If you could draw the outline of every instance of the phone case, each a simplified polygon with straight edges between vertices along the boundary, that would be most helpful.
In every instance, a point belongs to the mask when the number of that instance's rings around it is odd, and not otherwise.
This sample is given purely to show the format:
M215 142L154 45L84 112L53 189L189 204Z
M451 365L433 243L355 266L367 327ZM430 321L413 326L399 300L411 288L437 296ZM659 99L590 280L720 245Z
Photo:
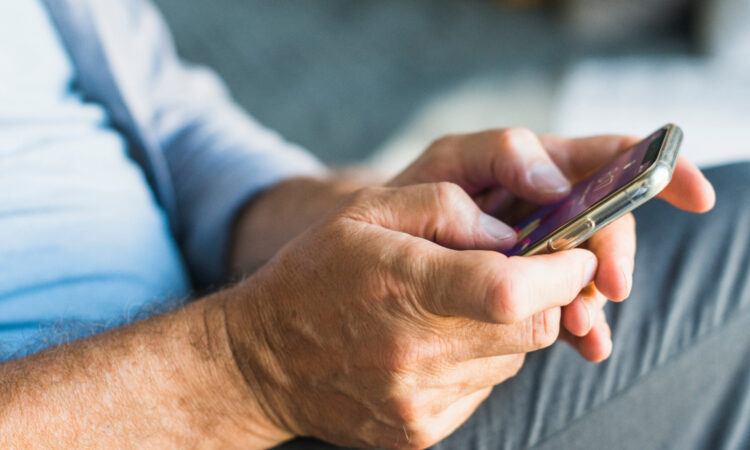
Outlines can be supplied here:
M562 227L556 230L536 244L523 251L521 255L526 256L569 249L578 246L599 230L641 205L655 196L668 185L672 176L683 134L680 128L672 123L661 128L666 129L666 134L658 156L654 164L645 171L622 188L606 197Z

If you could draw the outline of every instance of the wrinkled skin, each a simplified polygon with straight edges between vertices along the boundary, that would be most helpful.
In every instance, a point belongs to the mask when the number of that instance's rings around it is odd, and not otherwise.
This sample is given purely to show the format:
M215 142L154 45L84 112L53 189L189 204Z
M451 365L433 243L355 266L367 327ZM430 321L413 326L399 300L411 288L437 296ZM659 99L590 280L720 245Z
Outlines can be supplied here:
M576 181L634 142L629 138L605 137L576 140L537 137L527 131L512 129L443 138L385 188L366 188L352 195L343 205L285 247L255 275L235 287L237 294L224 307L233 354L250 391L281 440L296 435L314 436L339 445L422 448L440 441L468 418L495 386L518 373L526 353L552 345L561 334L586 358L596 362L607 357L612 346L602 309L607 297L620 301L629 294L635 248L633 216L626 216L591 239L586 248L530 257L507 257L496 251L514 244L504 224L483 214L478 206L503 219L530 205L555 201ZM663 198L684 209L702 212L713 204L712 190L698 170L682 160ZM533 183L534 166L540 162L559 171L560 183ZM554 178L548 167L542 171L547 180Z

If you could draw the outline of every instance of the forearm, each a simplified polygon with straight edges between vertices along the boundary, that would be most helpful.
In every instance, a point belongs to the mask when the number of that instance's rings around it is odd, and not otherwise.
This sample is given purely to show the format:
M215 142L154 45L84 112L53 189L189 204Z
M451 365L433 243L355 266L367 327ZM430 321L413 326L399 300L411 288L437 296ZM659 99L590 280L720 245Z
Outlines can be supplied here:
M227 334L224 303L255 293L249 279L240 286L222 291L175 311L44 351L28 357L0 364L0 448L46 447L181 447L185 446L258 448L271 446L291 437L268 421L247 379L239 372ZM284 183L264 194L249 206L238 221L235 242L242 244L234 254L235 270L241 271L248 261L259 266L287 242L332 208L360 184L342 179L327 181L296 179ZM259 355L266 352L261 339L255 343L245 343ZM258 299L243 299L251 305Z
M341 173L324 180L309 178L296 178L285 181L260 195L247 205L237 219L230 254L229 268L232 276L249 274L256 270L272 257L285 244L327 213L353 191L365 185L375 183L373 177L360 173Z
M224 325L223 303L235 293L225 291L176 311L0 365L0 448L134 447L232 446L261 447L278 441L279 436L266 436L267 426L256 409L253 398L233 360Z

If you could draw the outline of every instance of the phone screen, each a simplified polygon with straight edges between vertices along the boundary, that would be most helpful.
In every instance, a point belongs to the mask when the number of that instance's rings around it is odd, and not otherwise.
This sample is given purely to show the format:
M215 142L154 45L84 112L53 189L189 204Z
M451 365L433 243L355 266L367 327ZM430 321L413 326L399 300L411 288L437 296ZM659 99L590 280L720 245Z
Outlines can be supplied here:
M514 228L518 235L518 242L506 255L511 256L520 254L527 248L545 239L551 234L611 194L619 190L640 174L646 170L654 163L658 156L666 135L666 129L661 129L624 152L589 177L573 186L569 195L556 203L542 206L516 224Z

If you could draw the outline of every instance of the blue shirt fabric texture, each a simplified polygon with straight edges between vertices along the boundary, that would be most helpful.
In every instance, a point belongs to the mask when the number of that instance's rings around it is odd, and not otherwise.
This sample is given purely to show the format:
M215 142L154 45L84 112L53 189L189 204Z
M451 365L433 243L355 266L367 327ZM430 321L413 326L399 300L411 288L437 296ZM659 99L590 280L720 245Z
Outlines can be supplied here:
M125 322L155 302L188 296L193 288L217 287L221 280L232 222L239 208L259 192L290 176L319 174L324 168L315 158L254 122L231 101L220 81L207 69L187 66L178 59L164 23L151 4L138 0L35 0L16 3L0 17L0 78L5 82L0 88L0 360L20 356L71 337L78 337Z

